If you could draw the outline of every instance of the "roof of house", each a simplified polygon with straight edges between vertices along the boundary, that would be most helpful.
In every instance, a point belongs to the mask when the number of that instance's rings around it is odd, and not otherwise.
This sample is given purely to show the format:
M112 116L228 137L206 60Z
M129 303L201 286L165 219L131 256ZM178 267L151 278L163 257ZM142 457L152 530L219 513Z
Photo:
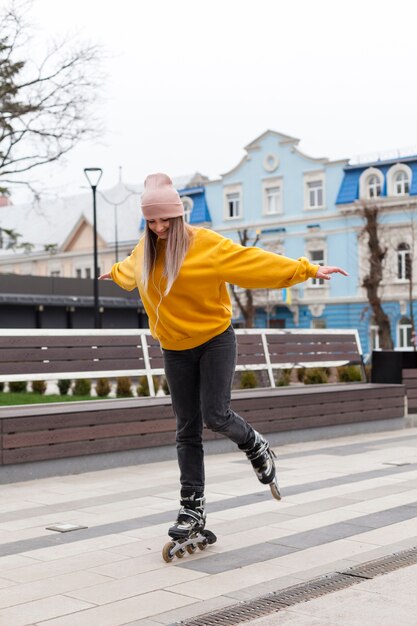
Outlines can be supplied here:
M404 163L412 170L412 177L409 195L417 195L417 156L414 157L396 159L392 159L381 161L370 162L359 165L349 165L344 168L344 176L339 191L336 204L347 204L352 203L359 198L359 181L363 172L371 167L380 170L384 177L384 184L381 193L381 197L387 197L387 186L386 175L389 169L394 165Z

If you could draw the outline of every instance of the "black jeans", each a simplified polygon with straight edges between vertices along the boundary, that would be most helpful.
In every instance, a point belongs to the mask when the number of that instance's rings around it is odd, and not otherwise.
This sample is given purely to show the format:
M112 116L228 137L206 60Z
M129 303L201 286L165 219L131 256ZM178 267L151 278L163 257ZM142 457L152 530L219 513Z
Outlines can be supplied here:
M165 372L171 394L173 408L177 422L176 442L181 484L181 496L185 497L195 492L200 494L204 492L205 475L204 470L204 455L202 439L203 423L211 430L223 434L237 444L245 444L253 438L254 430L245 420L230 408L231 390L236 361L236 337L231 325L226 331L203 344L192 349L177 351L163 349Z

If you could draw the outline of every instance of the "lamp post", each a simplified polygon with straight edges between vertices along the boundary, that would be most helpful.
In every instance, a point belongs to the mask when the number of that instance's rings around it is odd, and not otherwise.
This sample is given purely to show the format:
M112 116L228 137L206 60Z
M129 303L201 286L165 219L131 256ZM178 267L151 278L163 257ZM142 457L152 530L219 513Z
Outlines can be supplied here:
M118 206L116 203L114 206L114 213L115 233L115 263L117 263L119 259L118 246Z
M96 190L102 175L102 168L84 168L84 172L92 190L93 194L93 222L94 244L94 326L97 330L100 325L99 313L98 290L98 271L97 248L97 236L96 213Z

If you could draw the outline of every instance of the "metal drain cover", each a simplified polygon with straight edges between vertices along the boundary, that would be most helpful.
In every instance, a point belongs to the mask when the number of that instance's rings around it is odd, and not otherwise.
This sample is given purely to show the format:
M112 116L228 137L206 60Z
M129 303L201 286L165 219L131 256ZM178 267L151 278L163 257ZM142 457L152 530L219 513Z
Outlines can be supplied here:
M89 528L87 526L74 524L72 523L60 522L58 523L45 528L47 530L55 531L63 533L77 530Z
M352 567L342 572L335 572L283 589L249 601L244 601L225 608L175 623L184 626L228 626L237 625L281 610L293 605L311 600L335 591L344 589L370 578L390 572L403 567L417 563L417 547L415 546L409 549Z

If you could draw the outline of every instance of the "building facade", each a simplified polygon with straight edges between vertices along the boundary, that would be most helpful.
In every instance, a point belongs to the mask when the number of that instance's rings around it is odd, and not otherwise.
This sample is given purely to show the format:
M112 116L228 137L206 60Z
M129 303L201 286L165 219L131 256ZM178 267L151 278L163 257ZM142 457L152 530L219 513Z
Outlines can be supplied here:
M240 233L246 230L249 244L257 239L257 245L276 253L295 258L305 256L315 263L341 265L354 277L348 280L342 278L330 281L314 280L287 290L264 290L256 295L257 310L256 324L262 326L314 328L325 327L352 327L353 322L346 317L346 303L358 297L354 263L348 252L355 245L355 235L346 236L346 223L335 202L343 179L346 162L308 156L298 148L299 140L273 131L267 131L247 146L245 155L237 165L219 179L206 184L206 196L212 218L212 228L238 241Z
M377 212L378 228L378 237L381 247L385 254L381 285L379 291L383 307L390 320L392 341L396 349L407 350L414 349L412 331L414 327L417 292L416 250L417 222L417 156L397 156L389 158L382 158L360 164L350 164L345 166L343 180L336 201L337 208L345 218L350 232L355 234L356 244L352 251L356 261L357 277L358 305L351 307L357 309L358 323L364 345L369 349L379 348L378 328L375 322L372 310L367 301L363 281L370 270L370 256L368 246L368 238L364 234L364 211L366 207L373 208Z

